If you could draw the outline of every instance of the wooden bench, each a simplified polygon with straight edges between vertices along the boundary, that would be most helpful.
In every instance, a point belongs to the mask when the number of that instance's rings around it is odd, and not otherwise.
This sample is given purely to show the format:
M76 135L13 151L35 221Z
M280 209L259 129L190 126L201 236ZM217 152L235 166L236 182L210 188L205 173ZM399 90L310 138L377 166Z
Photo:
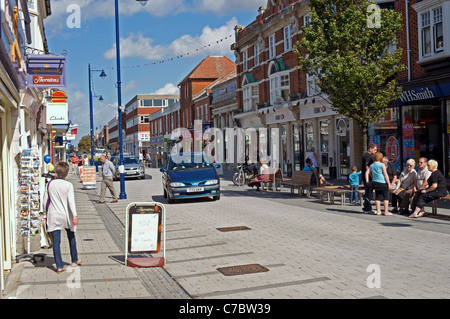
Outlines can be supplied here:
M290 180L286 179L281 182L284 185L289 186L292 194L294 194L294 188L298 188L298 195L302 194L305 190L308 198L311 197L312 187L314 186L318 186L319 180L318 176L316 171L294 171L291 176ZM315 183L313 180L313 175L315 178Z
M438 199L433 200L432 203L432 214L435 215L437 214L437 205L439 200L450 201L450 194L447 194L447 195Z
M267 179L261 181L262 189L264 190L269 188L270 183L273 183L272 188L273 190L274 186L273 188L274 185L276 191L280 191L281 189L281 182L289 179L285 179L282 170L279 168L269 168L269 172L268 177ZM277 186L277 181L279 182L278 184Z
M348 194L352 192L357 192L360 196L360 204L362 207L363 203L362 196L365 192L366 191L360 189L355 191L351 190L350 186L346 185L342 186L321 186L314 189L319 193L319 198L323 203L323 194L326 194L327 198L327 199L330 203L334 203L334 195L339 194L337 195L341 195L341 205L344 206L345 204L346 194Z

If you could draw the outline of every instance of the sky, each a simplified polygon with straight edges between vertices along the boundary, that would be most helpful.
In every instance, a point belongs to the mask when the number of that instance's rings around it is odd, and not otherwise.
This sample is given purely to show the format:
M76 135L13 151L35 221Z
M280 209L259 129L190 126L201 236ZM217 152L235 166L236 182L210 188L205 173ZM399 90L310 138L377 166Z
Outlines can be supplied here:
M136 0L119 0L120 25L120 53L122 89L122 105L127 104L136 94L162 94L179 93L177 85L201 60L208 56L226 56L235 62L234 52L230 48L235 41L235 25L249 25L258 16L258 7L267 5L267 0L150 0L144 7ZM99 70L104 69L107 75L105 79L99 78L100 72L95 71L91 73L93 80L93 94L104 98L103 102L93 97L93 110L94 130L100 129L117 115L118 98L116 85L117 79L115 44L115 19L114 0L51 0L51 15L43 21L49 49L52 54L66 54L66 86L63 90L68 96L70 120L78 125L78 133L72 144L77 145L82 136L90 135L89 89L88 64L92 69Z

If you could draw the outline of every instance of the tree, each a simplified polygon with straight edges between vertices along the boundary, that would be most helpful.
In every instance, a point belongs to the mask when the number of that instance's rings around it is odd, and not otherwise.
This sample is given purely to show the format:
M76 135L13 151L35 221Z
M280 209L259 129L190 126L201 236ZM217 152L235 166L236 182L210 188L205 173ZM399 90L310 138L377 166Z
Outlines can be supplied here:
M90 151L91 147L91 143L90 136L83 136L79 142L78 145L78 150L81 152Z
M367 149L367 133L369 122L378 122L386 113L387 107L400 96L402 88L397 85L395 76L406 68L400 62L402 54L402 49L391 50L397 43L396 35L401 31L401 14L389 9L381 9L371 1L363 0L310 0L310 23L302 27L302 39L296 45L296 52L298 56L298 67L310 76L317 77L319 87L326 96L334 110L353 119L363 129L363 149Z

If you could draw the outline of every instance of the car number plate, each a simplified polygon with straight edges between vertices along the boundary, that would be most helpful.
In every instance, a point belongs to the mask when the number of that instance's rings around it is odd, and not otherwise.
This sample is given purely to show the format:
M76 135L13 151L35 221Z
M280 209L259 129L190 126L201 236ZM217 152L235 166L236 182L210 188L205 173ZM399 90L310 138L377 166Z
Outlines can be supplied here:
M188 193L195 192L203 192L204 190L204 188L202 187L191 187L193 188L188 188L187 191Z

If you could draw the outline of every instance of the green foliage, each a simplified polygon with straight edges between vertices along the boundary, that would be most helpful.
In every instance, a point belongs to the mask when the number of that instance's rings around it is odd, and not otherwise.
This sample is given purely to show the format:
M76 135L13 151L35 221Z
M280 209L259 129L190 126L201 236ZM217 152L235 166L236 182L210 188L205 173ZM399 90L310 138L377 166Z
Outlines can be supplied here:
M85 152L90 151L91 147L91 143L90 136L83 136L79 142L78 145L78 151L82 152L87 151Z
M302 39L296 44L296 52L298 56L298 67L311 76L317 76L321 90L327 97L334 109L338 112L354 119L366 133L369 122L377 122L385 113L386 108L401 95L401 90L394 77L406 67L400 63L402 52L400 48L391 53L389 48L397 44L396 36L401 30L402 15L392 10L382 9L380 17L381 26L377 27L368 27L368 21L373 22L370 16L374 13L367 10L369 3L365 0L310 0L310 9L311 25L302 27Z

